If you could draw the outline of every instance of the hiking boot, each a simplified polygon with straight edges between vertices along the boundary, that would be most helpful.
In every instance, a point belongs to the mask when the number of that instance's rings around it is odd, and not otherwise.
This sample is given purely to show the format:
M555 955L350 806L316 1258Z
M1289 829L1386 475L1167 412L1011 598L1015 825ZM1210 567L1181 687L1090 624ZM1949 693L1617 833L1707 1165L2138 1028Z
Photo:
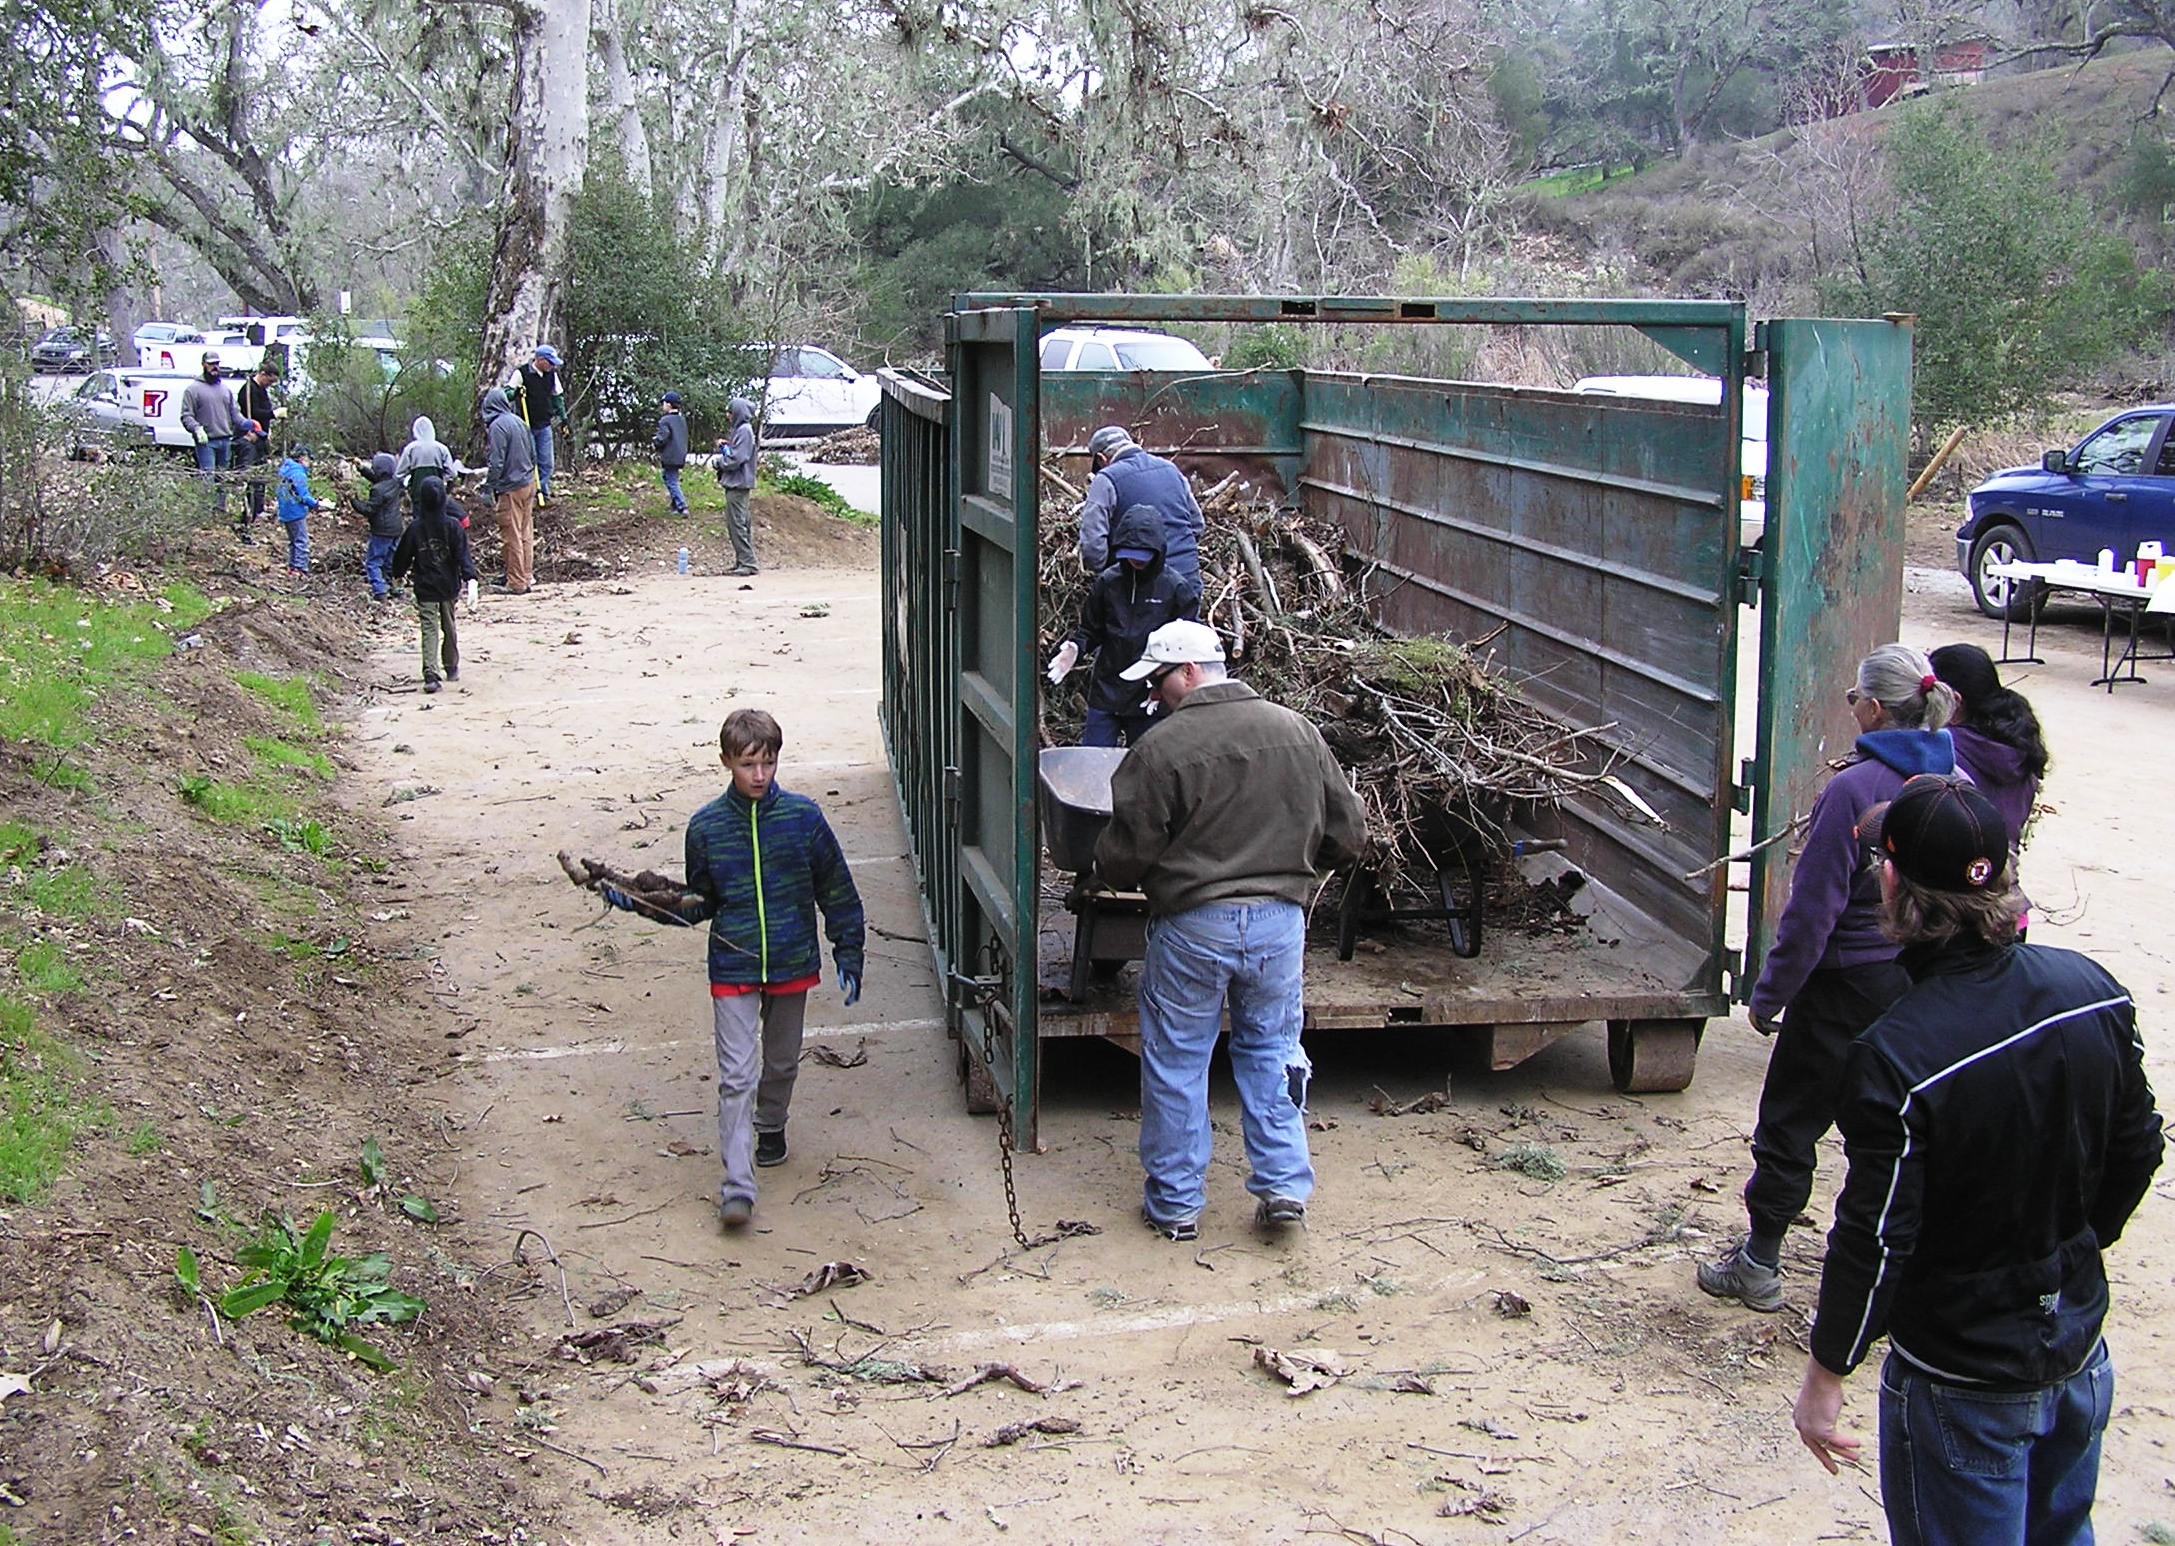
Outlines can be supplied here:
M788 1157L788 1147L785 1132L781 1130L774 1132L755 1132L754 1163L759 1167L768 1168L782 1165Z
M1306 1205L1302 1200L1281 1196L1269 1196L1260 1199L1257 1205L1255 1220L1257 1227L1265 1229L1279 1229L1295 1225L1304 1226L1306 1215Z
M1179 1242L1189 1242L1198 1239L1198 1217L1172 1221L1160 1220L1153 1216L1144 1202L1141 1211L1141 1218L1148 1227L1170 1241Z
M425 678L423 689L426 694L438 694L442 689L442 683L440 679L435 677Z
M1740 1242L1725 1257L1715 1263L1699 1265L1697 1272L1698 1286L1710 1296L1736 1300L1749 1309L1769 1314L1783 1307L1782 1272L1779 1266L1765 1266L1746 1256L1744 1243Z
M746 1227L752 1216L753 1201L743 1198L724 1198L719 1203L719 1221L724 1230L738 1230Z
M738 566L727 572L729 577L752 577L759 572L754 566Z

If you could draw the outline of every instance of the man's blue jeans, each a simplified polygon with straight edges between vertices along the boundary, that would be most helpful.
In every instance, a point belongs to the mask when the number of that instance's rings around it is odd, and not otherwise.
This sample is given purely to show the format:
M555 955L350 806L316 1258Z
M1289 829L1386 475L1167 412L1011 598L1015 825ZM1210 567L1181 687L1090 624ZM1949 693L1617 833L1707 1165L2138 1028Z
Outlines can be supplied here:
M223 516L226 508L227 492L224 479L218 475L227 471L231 464L232 440L223 437L213 437L194 447L195 468L210 476L214 514Z
M1883 1504L1896 1546L2089 1546L2101 1443L2112 1409L2115 1376L2103 1342L2081 1372L2060 1384L2020 1393L1988 1392L1932 1381L1892 1352L1882 1371L1880 1402L1880 1462Z
M548 423L531 431L540 492L546 499L550 496L552 479L555 469L555 452L553 427Z
M1255 1196L1307 1200L1315 1187L1303 1116L1310 1065L1301 1046L1304 912L1288 900L1215 904L1150 919L1140 993L1142 1080L1141 1156L1147 1212L1158 1222L1194 1220L1204 1210L1212 1144L1208 1099L1209 1066L1228 1002L1231 1023L1230 1060L1240 1099L1243 1135L1251 1172L1247 1187Z
M1137 744L1154 721L1146 713L1124 714L1090 707L1086 710L1085 721L1080 745L1092 747L1112 748Z
M364 560L365 572L373 594L378 599L385 599L389 593L390 583L387 571L399 544L399 537L371 535L368 539Z
M671 508L675 513L684 514L688 512L688 505L680 485L681 468L666 466L661 469L663 482L671 501Z

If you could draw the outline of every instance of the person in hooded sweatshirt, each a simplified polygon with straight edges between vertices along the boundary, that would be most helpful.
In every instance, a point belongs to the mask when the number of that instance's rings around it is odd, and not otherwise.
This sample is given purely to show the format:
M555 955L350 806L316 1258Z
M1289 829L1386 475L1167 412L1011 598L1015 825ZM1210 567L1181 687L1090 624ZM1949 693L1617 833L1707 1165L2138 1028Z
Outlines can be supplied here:
M1744 1190L1750 1230L1720 1261L1698 1267L1700 1289L1766 1313L1782 1308L1781 1246L1786 1229L1805 1209L1811 1197L1816 1145L1832 1126L1847 1049L1911 986L1896 944L1881 927L1879 881L1865 858L1857 828L1867 810L1894 797L1911 776L1956 772L1955 743L1946 728L1958 699L1919 650L1887 643L1866 656L1845 696L1861 734L1813 805L1786 904L1749 1005L1753 1026L1776 1039L1763 1084L1752 1148L1754 1171Z
M395 466L395 476L401 481L413 507L417 486L424 477L437 476L449 489L458 471L458 466L450 448L436 437L433 419L419 415L412 423L412 439L399 453Z
M681 396L676 390L664 393L658 428L653 437L653 447L659 458L663 483L669 497L671 514L683 517L689 515L689 508L680 484L680 475L688 460L689 432L686 419L681 410Z
M1959 765L2001 813L2011 837L2012 858L2018 857L2050 759L2035 712L2024 696L2002 684L1995 663L1982 647L1959 642L1937 648L1928 655L1935 675L1957 693L1960 707L1950 726Z
M503 388L494 388L485 396L482 410L487 438L486 493L496 501L506 577L503 589L510 595L527 595L533 581L535 465L533 437Z
M1123 679L1122 673L1141 658L1150 634L1168 622L1195 617L1201 595L1200 583L1176 572L1166 564L1167 527L1159 510L1149 505L1134 505L1121 512L1111 529L1113 561L1099 573L1084 604L1080 623L1049 661L1046 678L1054 685L1062 681L1085 655L1094 655L1082 745L1104 747L1136 744L1151 725L1140 684Z
M429 475L418 483L415 498L415 516L399 539L392 558L392 574L397 578L413 572L420 628L425 693L439 693L443 680L459 680L459 661L455 604L465 588L472 606L475 599L477 576L466 533L447 499L443 480Z
M732 428L729 438L720 442L710 464L725 492L728 531L735 550L735 566L729 573L735 576L752 576L758 572L752 536L750 498L756 481L758 446L753 424L754 406L747 398L733 397L729 405Z
M309 481L311 454L307 445L296 444L278 468L277 515L288 538L289 550L288 569L294 575L306 575L311 567L307 517L314 511L327 508L327 502L313 496Z
M397 460L391 453L378 452L371 461L371 484L365 508L369 532L364 561L365 572L375 599L384 601L391 592L385 568L396 548L403 530L402 505L404 487L396 472Z

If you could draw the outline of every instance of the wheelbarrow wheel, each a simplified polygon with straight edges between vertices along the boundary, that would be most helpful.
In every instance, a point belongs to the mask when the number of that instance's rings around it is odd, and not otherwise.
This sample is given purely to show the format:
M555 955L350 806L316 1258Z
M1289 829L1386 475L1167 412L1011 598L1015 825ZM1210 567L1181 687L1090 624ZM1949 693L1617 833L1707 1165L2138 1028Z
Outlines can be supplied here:
M1608 1052L1611 1077L1615 1088L1626 1093L1670 1093L1682 1091L1691 1083L1705 1023L1704 1018L1646 1020L1613 1020L1608 1023Z
M992 1077L971 1049L964 1036L957 1041L957 1075L963 1087L967 1113L979 1116L993 1115L999 1110L1000 1094Z

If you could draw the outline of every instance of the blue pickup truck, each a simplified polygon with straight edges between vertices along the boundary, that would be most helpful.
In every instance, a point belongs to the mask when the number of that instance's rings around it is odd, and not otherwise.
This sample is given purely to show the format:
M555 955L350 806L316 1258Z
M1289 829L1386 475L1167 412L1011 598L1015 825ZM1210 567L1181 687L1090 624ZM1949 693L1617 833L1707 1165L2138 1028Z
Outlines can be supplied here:
M2156 404L2125 411L2108 420L2072 450L2047 450L2039 466L2001 470L1974 489L1968 497L1968 515L1957 534L1959 566L1970 582L1978 607L1988 616L2023 620L2039 601L2039 586L2002 580L1987 573L1989 566L2014 560L2046 562L2066 558L2093 564L2102 549L2113 549L2119 563L2128 563L2141 541L2156 540L2175 551L2175 404Z

